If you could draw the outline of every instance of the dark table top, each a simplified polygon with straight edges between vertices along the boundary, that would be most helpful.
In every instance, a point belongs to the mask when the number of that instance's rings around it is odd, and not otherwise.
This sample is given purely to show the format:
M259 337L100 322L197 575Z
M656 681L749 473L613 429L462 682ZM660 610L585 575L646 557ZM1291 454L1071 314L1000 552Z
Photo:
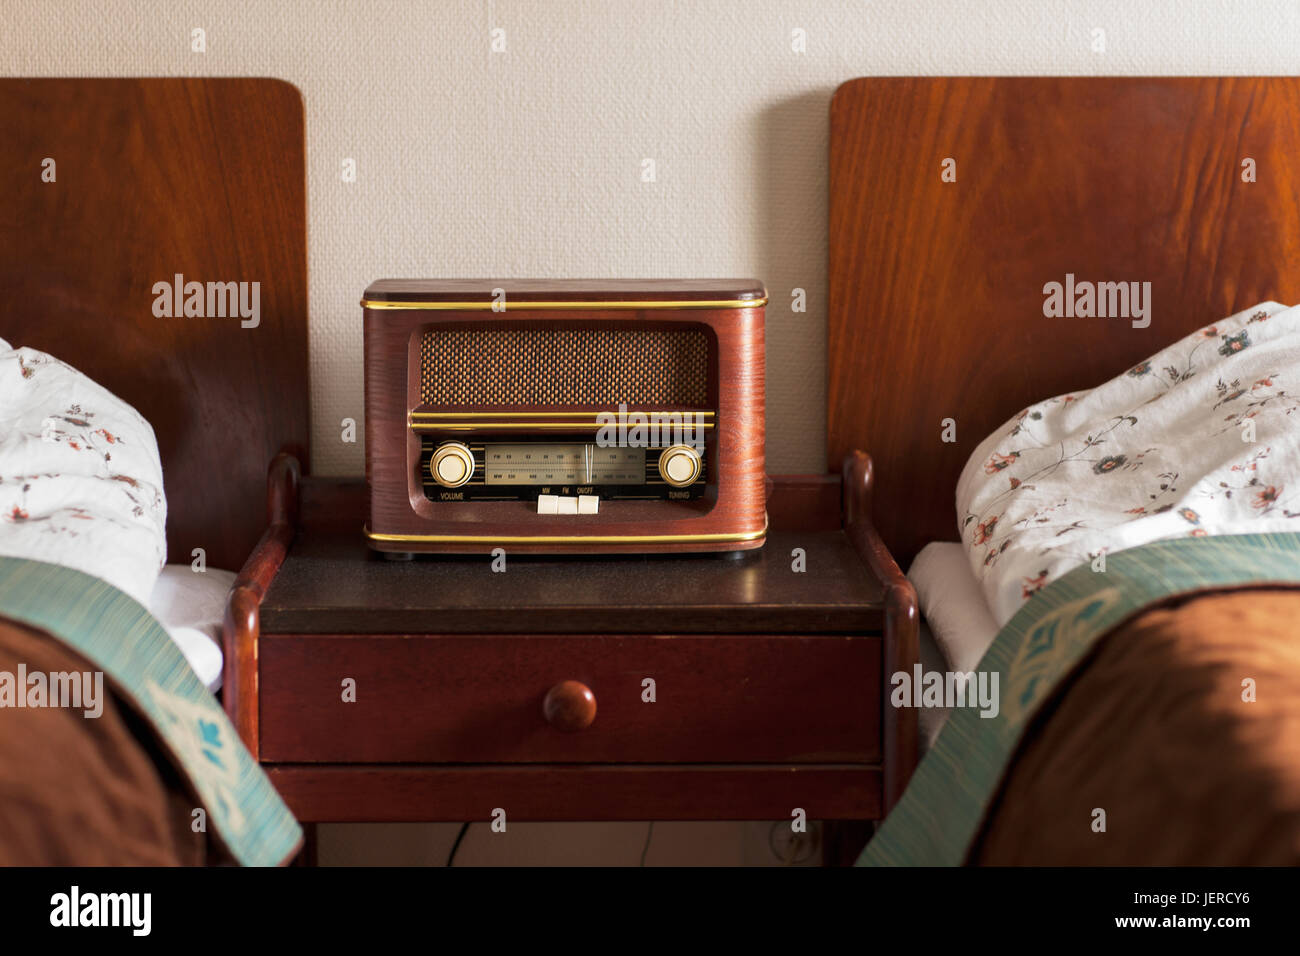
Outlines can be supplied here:
M764 548L733 557L712 554L584 557L507 556L505 572L493 572L490 557L420 556L409 562L392 562L370 551L358 529L308 529L300 533L261 605L262 634L319 633L610 633L715 633L740 634L876 632L882 627L882 589L841 531L772 531ZM805 549L806 571L792 571L794 548Z

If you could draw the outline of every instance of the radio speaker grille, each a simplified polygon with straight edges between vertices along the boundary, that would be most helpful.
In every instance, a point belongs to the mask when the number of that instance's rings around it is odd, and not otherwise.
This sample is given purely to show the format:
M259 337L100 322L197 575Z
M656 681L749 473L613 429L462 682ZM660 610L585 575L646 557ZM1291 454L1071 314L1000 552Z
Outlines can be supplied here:
M702 409L708 403L708 336L700 330L656 330L601 328L481 328L447 327L430 329L421 336L421 402L439 406L498 405L574 405L653 407L683 406Z

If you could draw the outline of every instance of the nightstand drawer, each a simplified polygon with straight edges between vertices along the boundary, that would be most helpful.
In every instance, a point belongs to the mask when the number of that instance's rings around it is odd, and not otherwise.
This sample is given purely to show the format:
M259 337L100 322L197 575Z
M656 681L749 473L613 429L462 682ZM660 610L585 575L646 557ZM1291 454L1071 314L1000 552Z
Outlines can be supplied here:
M259 647L260 757L268 762L378 762L464 763L875 762L880 760L881 639L877 636L803 635L568 636L468 635L296 635L264 634Z

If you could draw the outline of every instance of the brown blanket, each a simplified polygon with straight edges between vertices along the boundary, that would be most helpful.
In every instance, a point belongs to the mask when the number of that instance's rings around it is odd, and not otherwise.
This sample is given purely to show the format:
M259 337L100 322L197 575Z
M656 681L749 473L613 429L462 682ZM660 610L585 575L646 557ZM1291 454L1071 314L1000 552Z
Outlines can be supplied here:
M191 830L192 810L198 806L156 744L151 728L111 693L106 683L102 716L88 719L82 709L0 707L0 865L193 865L206 861L207 837ZM28 674L95 671L92 664L48 635L0 617L0 670L16 676L22 664Z
M977 864L1102 865L1300 865L1300 591L1256 590L1199 596L1147 612L1109 635L1036 719L1011 766L969 859ZM1105 810L1105 832L1093 832L1094 809ZM1243 701L1244 679L1254 680L1255 702Z

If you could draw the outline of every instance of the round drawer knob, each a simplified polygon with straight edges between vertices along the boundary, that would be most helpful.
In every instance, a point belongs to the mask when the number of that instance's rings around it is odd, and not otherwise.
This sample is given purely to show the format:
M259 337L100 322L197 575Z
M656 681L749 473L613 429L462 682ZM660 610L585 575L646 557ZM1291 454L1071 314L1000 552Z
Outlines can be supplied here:
M694 483L699 475L701 467L700 454L690 445L674 445L665 449L661 454L658 465L660 474L664 481L676 487L684 487Z
M597 705L595 696L588 686L578 681L566 680L552 687L545 696L543 703L543 712L546 720L553 727L559 730L569 732L581 730L591 725L596 715Z
M443 487L457 487L469 481L473 474L475 465L472 453L468 447L460 442L447 442L437 447L431 457L429 466L431 475Z

